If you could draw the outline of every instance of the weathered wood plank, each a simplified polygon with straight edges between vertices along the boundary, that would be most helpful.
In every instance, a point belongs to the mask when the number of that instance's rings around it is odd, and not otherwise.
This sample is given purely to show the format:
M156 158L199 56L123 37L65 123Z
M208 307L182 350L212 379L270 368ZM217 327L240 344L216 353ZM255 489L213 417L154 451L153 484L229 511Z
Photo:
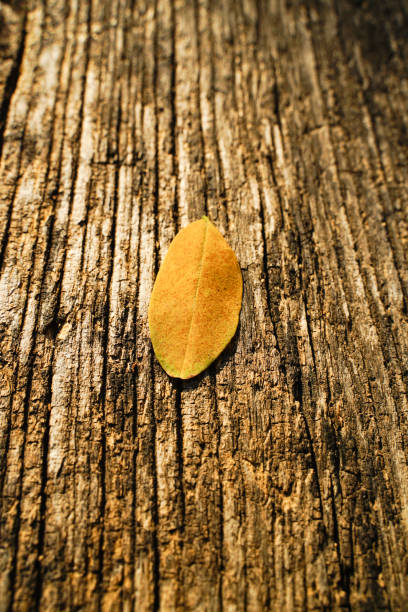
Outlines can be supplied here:
M347 1L204 0L36 1L0 3L0 610L405 610L408 602L408 453L408 167L407 6L402 2L360 4ZM236 251L244 276L244 298L238 334L222 356L203 374L190 381L169 380L153 356L148 333L147 308L156 272L176 231L206 213Z

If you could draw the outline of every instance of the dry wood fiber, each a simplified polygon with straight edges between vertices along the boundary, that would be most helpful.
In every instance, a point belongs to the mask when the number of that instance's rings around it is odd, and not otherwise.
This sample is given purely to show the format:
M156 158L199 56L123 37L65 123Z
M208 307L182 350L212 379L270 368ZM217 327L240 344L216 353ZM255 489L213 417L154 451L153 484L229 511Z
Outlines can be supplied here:
M201 610L205 611L406 610L408 605L408 261L408 87L408 6L405 1L299 0L83 0L0 1L0 610ZM146 315L154 279L170 243L180 228L205 215L212 219L236 253L242 269L245 290L238 333L225 353L203 374L189 381L171 381L153 357Z

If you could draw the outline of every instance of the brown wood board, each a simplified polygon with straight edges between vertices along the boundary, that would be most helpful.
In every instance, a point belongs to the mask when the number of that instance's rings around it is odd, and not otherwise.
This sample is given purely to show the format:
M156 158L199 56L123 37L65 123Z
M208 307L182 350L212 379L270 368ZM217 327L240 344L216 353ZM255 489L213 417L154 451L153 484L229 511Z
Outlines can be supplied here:
M405 1L195 0L11 0L0 4L0 610L201 610L205 611L406 610L408 605L408 163L408 6ZM167 377L154 357L146 314L155 277L176 231L207 214L237 254L245 281L239 331L226 351L200 377L182 382Z

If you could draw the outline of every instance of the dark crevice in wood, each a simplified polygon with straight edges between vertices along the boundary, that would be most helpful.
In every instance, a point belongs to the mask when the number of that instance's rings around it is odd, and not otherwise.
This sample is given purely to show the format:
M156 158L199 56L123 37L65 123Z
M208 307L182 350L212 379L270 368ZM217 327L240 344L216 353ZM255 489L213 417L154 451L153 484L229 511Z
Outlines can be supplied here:
M150 419L151 441L152 455L151 453L152 469L152 537L153 569L153 611L158 612L160 609L160 549L158 539L159 516L158 515L158 494L157 471L156 445L157 427L155 413L155 365L155 357L152 351L150 361L152 388L152 393L150 410L151 412Z
M133 594L135 591L135 569L136 563L135 559L136 547L136 536L137 524L136 517L137 495L137 469L138 441L138 365L137 361L132 366L132 380L133 384L132 393L133 410L132 421L132 434L134 443L134 447L132 459L132 487L131 528L131 556L132 578ZM135 303L133 321L134 336L136 341L138 330L138 315L140 308L140 299L139 284L138 282L135 297ZM136 278L140 280L140 256L141 234L141 210L142 206L140 204L139 209L138 243L137 252L137 261Z
M36 583L34 592L33 605L35 610L39 612L41 608L42 582L43 575L42 566L42 561L44 549L45 522L46 504L46 488L48 473L48 461L50 422L51 397L52 393L51 384L52 380L52 364L49 368L48 379L47 394L44 399L45 409L46 410L45 417L42 454L41 487L40 492L40 520L38 536L38 553L35 561L36 571ZM50 361L52 362L53 354Z
M311 460L311 465L314 473L314 477L318 492L320 513L321 515L321 522L325 537L325 544L327 541L327 531L324 522L324 512L322 495L317 461L314 448L314 444L303 405L303 399L301 375L301 371L297 371L294 386L294 393L295 399L298 403L300 412L304 423L304 427L308 443Z
M182 410L182 381L178 379L175 383L175 404L176 426L177 450L178 472L179 484L180 490L179 494L180 500L181 522L180 527L181 537L183 538L185 528L186 516L184 482L184 461L183 440L184 436ZM181 544L183 547L183 540L181 540Z
M203 177L203 191L205 215L208 216L209 212L208 203L208 180L206 164L206 150L201 107L201 85L200 81L201 77L201 71L202 55L200 39L200 29L199 6L198 0L194 0L194 23L196 43L197 63L197 79L196 83L197 93L197 110L199 119L200 141L201 151L200 160L201 170Z
M135 581L136 555L136 533L138 527L136 517L137 493L138 493L137 480L137 466L138 444L137 446L138 434L137 408L138 406L138 374L136 363L132 365L132 401L133 405L132 434L134 446L132 456L132 477L131 481L132 491L132 505L130 510L131 520L131 534L130 538L131 544L131 551L130 560L132 580L132 594L136 591ZM136 334L137 322L137 308L136 306L133 322L134 327ZM136 305L138 304L138 293L135 298ZM138 279L139 277L139 269L138 271Z
M27 13L24 16L20 43L16 60L6 85L6 95L3 100L0 110L0 160L1 160L4 141L4 132L6 127L8 114L12 96L17 86L18 77L20 73L23 55L25 46ZM6 249L10 234L10 230L13 206L18 186L18 179L15 183L7 213L5 226L3 235L1 239L0 250L0 274L3 267ZM27 111L20 141L18 163L18 168L17 177L19 178L22 157L24 149L24 139L27 119L30 108L29 102Z
M103 596L104 559L105 553L104 549L105 541L105 521L106 499L106 397L109 375L108 352L111 296L111 289L115 257L116 235L116 225L119 200L119 166L115 168L114 183L114 190L110 244L110 255L108 272L106 284L106 299L103 318L104 322L103 327L104 331L102 344L103 348L103 359L101 391L101 456L100 463L101 485L100 522L101 528L99 544L99 573L100 597ZM116 146L119 150L121 122L121 92L119 89L116 129Z
M315 377L317 378L316 358L311 327L310 320L310 316L308 311L307 300L307 296L305 291L303 297L303 302L305 310L305 314L307 330L309 342L310 347L312 356L313 366ZM300 285L303 285L302 281Z
M231 67L230 78L232 86L231 88L232 106L233 110L237 112L238 108L236 89L237 78L236 77L238 52L237 51L238 45L237 41L238 35L237 12L237 3L233 1L229 0L229 8L228 17L231 19L225 19L225 25L229 25L229 30L226 42L230 46L231 50L230 67Z
M19 490L17 498L17 509L15 521L13 528L14 542L12 564L9 581L11 586L10 593L10 599L7 612L12 612L14 605L14 600L16 592L15 584L17 573L17 564L20 541L21 526L20 517L20 512L23 494L24 474L24 465L26 446L25 441L27 436L29 408L33 377L33 365L34 357L32 356L30 360L26 385L26 391L23 406L23 421L22 425L23 437L23 441L21 453L21 463L19 477Z
M7 119L12 98L17 86L18 80L20 76L26 41L27 12L26 10L23 17L19 44L15 60L8 75L3 94L3 98L0 105L0 159L1 159L4 141L4 133L7 123ZM1 267L1 257L0 259L0 269Z
M70 437L72 434L74 441L74 456L72 472L73 490L73 505L74 519L73 524L78 525L77 517L78 497L78 474L81 468L78 465L78 452L80 443L78 433L79 425L78 408L80 397L80 389L78 385L74 391L74 384L71 383L69 391L69 406L72 406L73 410L70 410L69 419L71 425L70 430ZM80 357L78 357L75 375L75 380L78 380L82 365ZM69 606L73 608L74 593L70 591L69 596ZM81 325L80 340L82 343L82 327ZM86 568L87 570L88 562L88 558L85 559ZM89 495L87 501L89 504Z
M153 611L156 612L160 609L160 550L158 539L159 522L158 501L158 488L157 465L156 449L157 427L155 411L155 386L156 382L155 369L155 358L152 347L150 350L150 360L151 382L152 387L151 396L151 416L150 414L152 477L153 484L152 491L152 524L153 528L152 535L153 567ZM153 50L154 56L153 79L154 112L155 116L155 148L153 208L154 222L154 241L153 245L154 273L155 278L157 275L159 264L159 254L158 250L159 230L158 226L159 196L159 154L158 95L159 46L158 45L158 0L155 0L154 7L154 31Z
M139 391L138 370L139 364L137 358L137 340L139 331L138 316L140 309L141 242L142 240L142 202L139 198L138 209L138 219L136 269L136 288L135 292L132 322L133 334L135 345L134 362L131 366L132 378L132 436L133 440L132 463L131 494L132 503L130 512L131 516L130 546L131 550L130 557L132 593L133 598L136 590L135 578L136 564L136 534L138 528L136 514L138 489L137 470L138 446L138 403ZM133 53L129 63L129 70L127 80L129 91L131 91L130 85L133 63ZM131 138L133 151L137 150L135 129L133 128L131 132ZM132 25L134 22L134 3L132 0L131 7L131 13ZM135 171L132 171L132 187L134 183L134 175ZM133 196L133 206L136 202L135 193Z
M262 262L263 273L264 275L265 291L267 306L269 315L272 321L272 309L270 287L271 287L269 274L267 245L267 241L265 227L265 218L264 203L258 181L258 194L260 203L259 210L260 220L261 224L262 244L263 253Z
M305 563L303 570L303 585L302 583L303 589L303 608L304 612L309 612L309 609L307 593L307 564ZM306 548L304 543L303 542L302 551L303 558L306 558Z
M171 71L170 94L171 118L171 124L170 128L171 134L171 141L172 169L175 180L175 187L173 207L172 206L173 221L175 228L175 234L179 229L179 187L178 164L177 129L176 94L177 63L176 50L176 9L174 0L171 0L171 55L170 59Z
M221 421L217 395L217 382L215 373L211 373L211 382L212 394L214 405L214 416L217 430L216 447L215 453L218 467L219 489L219 499L218 536L219 542L218 565L218 596L219 612L223 612L224 607L223 600L223 579L225 567L224 554L224 511L223 488L223 473L220 455L221 433Z
M280 355L282 353L278 331L279 320L280 318L278 305L274 305L271 297L272 295L272 288L270 284L268 287L269 304L270 310L269 312L273 328L274 335L276 342L276 347ZM275 170L271 156L267 155L267 160L273 184L275 188L279 204L282 223L284 225L283 201L276 178ZM281 362L282 371L286 379L286 366L283 359Z
M263 24L265 17L265 12L267 9L264 3L264 0L255 0L256 13L255 26L255 34L256 48L261 47L263 42L263 30L264 26Z
M225 215L227 230L229 227L229 216L227 202L227 197L225 180L217 134L217 118L215 97L216 87L216 74L215 47L214 34L213 30L212 17L214 9L214 0L209 0L208 15L207 25L209 33L211 52L211 65L210 69L211 73L211 82L210 86L211 90L211 101L210 99L212 118L212 136L215 150L215 154L219 176L220 189L219 196L220 204Z
M265 218L264 203L259 189L258 193L260 198L260 204L259 211L261 227L262 241L262 265L264 280L265 294L268 312L272 325L274 331L274 335L276 339L277 349L280 352L278 335L276 329L275 318L273 314L273 310L271 298L271 285L268 262L268 254L267 250L268 246L265 229Z
M159 202L159 178L160 174L159 161L159 121L158 117L159 113L158 108L158 78L159 62L158 19L157 15L158 9L158 0L155 0L154 5L154 25L155 23L153 46L154 59L153 74L153 86L154 108L155 124L154 128L155 136L154 184L153 205L154 227L154 243L153 247L154 251L154 278L156 278L159 267L159 255L158 251L159 229L158 220Z
M336 547L337 557L340 569L340 576L341 578L340 585L346 596L346 600L344 608L351 611L350 597L351 593L350 584L350 576L347 574L341 551L339 529L336 507L336 502L334 493L332 480L330 480L330 491L331 513L333 521L333 530L334 540Z
M88 222L89 218L89 213L91 206L91 202L93 182L91 178L88 186L86 195L84 199L85 201L85 214L79 225L81 228L84 227L83 236L81 246L81 251L79 267L81 274L85 273L84 267L84 263L86 252L87 239L88 235L89 226ZM60 286L62 283L62 275L59 281L61 281ZM115 172L118 170L115 166ZM105 178L105 186L106 184L106 176Z
M282 132L282 128L280 114L280 97L276 74L276 70L274 67L274 83L273 87L274 101L274 114L277 120L278 125L281 132ZM273 62L272 65L274 66Z
M246 612L248 611L248 587L249 583L248 576L248 544L246 535L247 531L245 529L244 534L244 548L245 552L243 558L242 568L243 580L244 584L242 600L243 610ZM242 501L240 509L239 514L241 525L245 525L248 519L247 512L247 497L242 470L242 463L239 468L241 492L241 497Z
M353 522L349 527L348 531L349 539L348 537L349 543L349 547L351 555L350 559L349 566L344 568L344 574L346 586L350 590L345 592L350 593L349 598L350 599L352 588L352 583L351 579L355 574L355 559L354 552L353 529Z

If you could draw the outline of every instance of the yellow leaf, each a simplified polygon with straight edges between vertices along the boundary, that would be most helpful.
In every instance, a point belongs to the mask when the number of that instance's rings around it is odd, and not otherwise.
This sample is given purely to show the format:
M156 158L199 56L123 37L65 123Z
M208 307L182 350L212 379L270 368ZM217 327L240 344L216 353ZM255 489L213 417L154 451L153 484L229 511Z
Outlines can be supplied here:
M228 344L235 333L238 324L242 298L242 276L236 256L223 237L206 216L180 231L173 240L156 278L151 297L149 308L149 325L153 347L157 358L164 369L170 376L187 379L197 375L210 365Z

